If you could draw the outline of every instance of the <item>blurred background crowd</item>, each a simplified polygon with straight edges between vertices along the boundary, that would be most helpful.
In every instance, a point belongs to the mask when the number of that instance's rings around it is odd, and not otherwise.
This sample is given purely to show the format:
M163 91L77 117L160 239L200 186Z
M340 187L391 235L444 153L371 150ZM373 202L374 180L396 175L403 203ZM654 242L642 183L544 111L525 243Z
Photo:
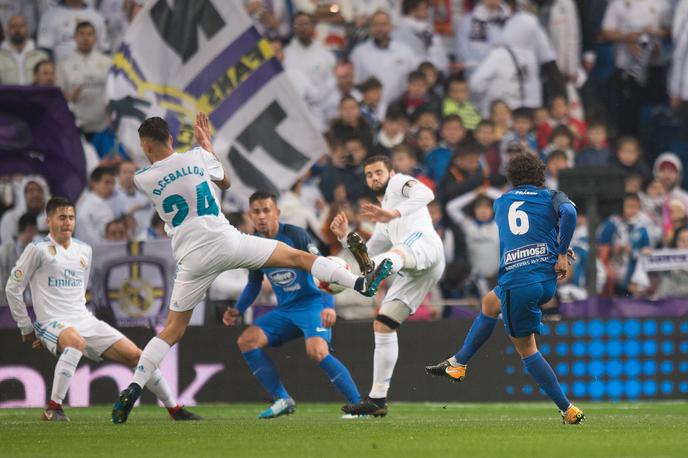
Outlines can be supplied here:
M354 261L329 230L330 219L341 210L347 213L354 229L367 237L374 226L358 217L360 203L374 199L365 186L361 163L372 154L389 155L397 172L413 175L436 193L430 209L437 230L444 242L447 267L444 279L415 317L420 320L452 316L452 305L472 305L497 282L499 242L491 204L507 187L505 172L511 154L528 151L546 163L548 188L559 189L562 170L615 169L623 174L624 196L591 236L582 207L573 246L579 259L550 311L556 315L558 301L586 298L589 293L657 299L688 296L688 265L658 273L644 272L638 260L656 249L688 250L688 194L685 190L684 167L688 149L688 0L323 0L245 0L245 8L274 51L328 143L330 152L278 198L282 221L307 228L324 253ZM77 204L76 237L92 244L166 238L164 227L144 196L134 186L135 154L125 150L112 130L105 87L112 58L143 0L0 0L0 85L59 86L82 133L89 184ZM0 275L2 284L24 246L45 229L43 208L51 192L42 176L4 176L0 170ZM208 296L220 309L237 297L245 284L245 272L221 275ZM337 297L339 316L355 319L374 315L366 299L344 293ZM245 202L239 202L228 193L222 207L230 222L246 233L253 230ZM586 265L596 269L596 285L587 285ZM592 236L598 245L591 262L589 248ZM268 293L259 301L270 304Z

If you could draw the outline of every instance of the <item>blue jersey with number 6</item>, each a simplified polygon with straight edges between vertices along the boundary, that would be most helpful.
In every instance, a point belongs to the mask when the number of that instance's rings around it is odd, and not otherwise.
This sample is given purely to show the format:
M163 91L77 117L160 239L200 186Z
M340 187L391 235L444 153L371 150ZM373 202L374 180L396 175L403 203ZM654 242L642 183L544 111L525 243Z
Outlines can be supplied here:
M511 288L556 279L554 268L560 248L559 243L559 211L561 205L572 203L564 193L533 186L520 186L500 196L494 203L495 220L498 226L500 242L500 267L498 284L503 288Z

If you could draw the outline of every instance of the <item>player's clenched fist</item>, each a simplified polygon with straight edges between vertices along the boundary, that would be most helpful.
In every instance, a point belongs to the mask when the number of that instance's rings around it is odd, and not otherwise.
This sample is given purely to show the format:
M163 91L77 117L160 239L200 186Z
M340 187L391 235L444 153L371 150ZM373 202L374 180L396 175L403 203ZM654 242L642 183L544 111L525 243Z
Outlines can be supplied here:
M344 212L340 212L340 213L336 215L330 225L330 230L340 239L341 239L347 236L349 223L346 215Z
M238 310L234 308L228 307L226 311L224 312L223 317L223 323L227 326L234 326L236 323L240 314Z

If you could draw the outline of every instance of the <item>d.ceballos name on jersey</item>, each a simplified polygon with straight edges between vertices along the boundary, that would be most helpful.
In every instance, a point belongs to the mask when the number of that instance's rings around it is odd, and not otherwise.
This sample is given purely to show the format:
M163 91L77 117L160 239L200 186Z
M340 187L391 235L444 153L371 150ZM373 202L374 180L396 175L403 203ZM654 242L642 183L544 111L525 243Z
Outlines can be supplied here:
M504 255L504 265L506 270L509 270L527 265L537 262L542 262L548 259L548 254L547 245L544 243L540 243L523 246L513 250L507 251Z
M160 196L165 187L176 180L184 177L193 175L204 176L205 173L203 168L196 166L188 166L176 170L175 172L170 173L166 175L162 179L157 182L159 187L153 190L153 194Z
M83 287L83 280L78 277L78 273L74 271L69 269L64 269L64 278L49 276L48 279L48 287L65 288L79 288Z

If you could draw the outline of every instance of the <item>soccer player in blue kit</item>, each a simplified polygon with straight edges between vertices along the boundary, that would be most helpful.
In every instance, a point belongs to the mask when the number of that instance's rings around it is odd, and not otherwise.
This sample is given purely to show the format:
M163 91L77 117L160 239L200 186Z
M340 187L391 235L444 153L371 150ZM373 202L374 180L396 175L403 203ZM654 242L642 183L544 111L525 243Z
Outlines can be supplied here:
M508 167L508 178L513 187L494 202L495 218L499 229L500 247L500 265L498 286L484 297L482 311L475 320L461 349L452 357L435 365L426 367L426 371L432 375L448 377L454 381L464 381L467 362L490 336L497 322L498 311L494 305L500 304L502 316L508 334L521 358L527 371L561 411L563 422L572 424L579 423L584 419L583 412L572 404L563 392L554 372L537 348L535 334L539 334L542 313L539 307L551 300L555 293L557 279L566 277L568 266L568 249L576 224L576 208L564 193L543 188L545 177L545 166L539 158L529 153L523 153L510 160Z
M311 274L304 270L276 267L264 267L257 270L250 270L249 281L234 308L228 308L223 317L223 322L229 326L234 325L237 319L254 301L260 292L264 275L270 281L278 303L277 309L260 317L240 335L237 343L247 364L262 386L273 398L272 405L259 414L259 418L266 419L293 413L295 409L295 403L282 384L274 364L262 348L273 347L304 336L307 355L322 368L337 389L349 403L360 403L360 395L348 369L336 358L330 354L329 349L332 334L331 329L336 320L333 297L317 289ZM255 192L249 199L249 215L259 236L278 240L297 249L319 255L318 250L305 230L299 227L279 222L279 213L273 193Z

